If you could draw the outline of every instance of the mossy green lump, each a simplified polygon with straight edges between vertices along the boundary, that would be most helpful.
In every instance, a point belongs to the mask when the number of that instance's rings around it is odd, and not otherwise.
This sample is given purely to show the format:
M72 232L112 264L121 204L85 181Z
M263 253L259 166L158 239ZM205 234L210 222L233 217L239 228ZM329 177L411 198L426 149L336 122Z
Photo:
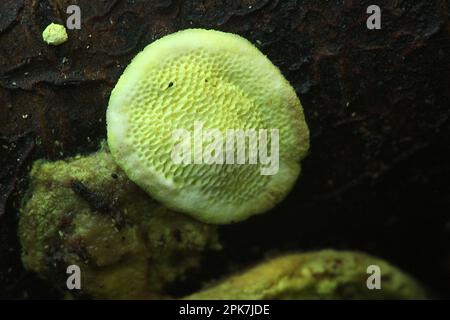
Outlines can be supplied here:
M103 149L97 153L84 157L77 157L62 161L51 162L39 161L34 164L31 173L30 187L20 212L19 235L22 247L22 260L25 268L38 274L66 292L66 268L73 263L81 268L82 289L79 294L96 298L106 298L125 299L129 298L144 299L166 297L166 288L174 282L184 278L191 269L198 267L204 250L220 248L215 227L201 223L182 214L171 211L153 200L126 177L122 170L114 163L110 153Z

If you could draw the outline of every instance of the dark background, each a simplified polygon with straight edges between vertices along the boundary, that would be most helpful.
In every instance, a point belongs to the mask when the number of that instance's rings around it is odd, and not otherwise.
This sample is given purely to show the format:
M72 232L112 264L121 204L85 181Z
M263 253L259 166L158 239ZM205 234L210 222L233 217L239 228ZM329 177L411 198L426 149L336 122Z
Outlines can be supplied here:
M439 298L450 298L450 13L450 0L339 1L295 0L205 0L201 1L161 0L98 0L1 0L0 5L0 298L36 298L59 297L44 283L22 269L16 235L19 202L27 183L26 177L32 162L39 158L57 159L94 151L105 136L105 113L110 93L118 78L132 58L149 43L171 32L190 27L212 28L240 34L254 43L278 66L300 96L311 132L311 150L303 165L303 173L294 190L284 202L271 212L221 229L225 250L205 259L205 267L188 283L180 283L171 290L178 295L197 289L199 280L207 280L256 262L268 255L282 252L328 248L361 250L385 258L417 277ZM79 4L82 11L82 30L69 32L69 41L58 47L47 46L41 39L42 30L52 21L64 23L68 16L64 10L71 4ZM382 9L382 30L371 31L366 28L367 6L377 3Z

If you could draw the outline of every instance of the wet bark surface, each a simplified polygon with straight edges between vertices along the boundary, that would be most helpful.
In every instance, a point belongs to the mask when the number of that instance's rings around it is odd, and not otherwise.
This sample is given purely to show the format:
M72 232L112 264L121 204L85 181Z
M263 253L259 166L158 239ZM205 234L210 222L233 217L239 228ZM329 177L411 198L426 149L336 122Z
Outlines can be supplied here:
M16 232L18 211L31 163L38 158L57 159L94 151L105 136L105 112L111 90L132 57L154 40L177 30L194 27L211 28L240 34L256 44L281 70L300 96L311 132L311 152L304 162L302 176L290 196L271 212L235 225L224 227L221 235L227 248L208 262L200 277L211 278L258 261L268 253L326 248L362 250L387 259L417 277L439 297L450 297L450 92L450 0L378 1L382 11L382 30L366 29L367 8L373 1L253 0L205 0L201 1L163 0L113 0L107 1L75 0L7 0L0 4L0 296L13 298L57 296L43 282L22 269ZM82 12L82 29L69 31L69 42L57 47L48 46L42 41L41 33L50 22L64 23L68 16L65 11L70 4L79 4ZM197 286L194 282L180 285L186 293Z

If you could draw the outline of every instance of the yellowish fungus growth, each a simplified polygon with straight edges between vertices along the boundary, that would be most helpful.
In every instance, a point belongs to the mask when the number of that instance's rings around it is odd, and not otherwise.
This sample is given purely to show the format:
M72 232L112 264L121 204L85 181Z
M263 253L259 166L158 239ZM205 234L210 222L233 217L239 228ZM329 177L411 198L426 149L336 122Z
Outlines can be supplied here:
M196 300L202 299L225 300L243 299L248 300L277 299L425 299L427 295L424 289L412 278L387 262L363 253L347 251L322 250L324 251L287 255L269 260L239 274L230 277L217 284L184 298ZM379 276L379 289L372 287L371 273L367 272L369 266L378 267L381 272Z
M42 35L43 39L47 44L56 46L60 45L64 43L68 40L68 37L65 26L59 24L51 23L51 24L47 26Z
M131 179L155 198L169 207L189 214L198 219L208 223L231 223L268 210L284 198L292 187L300 173L300 162L309 149L309 133L300 102L294 90L278 69L251 43L238 35L211 30L189 29L169 35L147 46L129 65L111 94L107 115L108 144L116 161ZM178 147L183 150L181 162L177 162L174 156ZM238 143L239 133L246 135L243 145ZM180 139L180 133L187 133Z
M26 269L35 272L41 277L48 280L63 292L67 292L66 281L66 268L71 265L79 266L82 273L82 289L72 293L103 299L146 299L167 297L167 288L177 281L188 277L191 270L200 266L201 260L207 250L217 250L221 248L216 228L202 223L183 214L173 212L151 198L127 178L125 174L116 164L107 150L103 149L96 153L85 157L79 156L62 161L50 162L39 160L34 164L31 172L30 187L21 207L18 233L22 249L22 260Z

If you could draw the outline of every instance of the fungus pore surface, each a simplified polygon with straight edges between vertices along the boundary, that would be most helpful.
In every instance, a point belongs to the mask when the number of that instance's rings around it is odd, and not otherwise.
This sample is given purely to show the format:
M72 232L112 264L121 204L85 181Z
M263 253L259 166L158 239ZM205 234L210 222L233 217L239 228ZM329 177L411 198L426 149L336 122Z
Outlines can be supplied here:
M132 180L154 197L169 207L189 214L202 221L210 223L231 223L268 210L284 198L292 187L300 172L300 162L309 149L309 132L300 102L293 88L269 59L247 40L237 35L212 30L188 29L164 37L147 46L129 65L112 92L107 112L108 143L114 158ZM180 141L174 133L178 130L189 133L191 137L183 142L183 151L189 150L188 160L181 163L174 161L173 154ZM239 146L237 140L227 139L229 130L235 133L239 131L245 134L244 153L245 162L238 163ZM256 163L250 158L251 142L251 132L256 132L258 138ZM272 174L263 175L261 170L270 166L276 167ZM195 143L196 133L201 137L201 148ZM260 135L265 130L267 138L264 145ZM265 164L260 154L266 150L267 158ZM207 152L215 161L206 161ZM205 132L215 133L205 138ZM277 131L279 136L272 135L273 130ZM272 148L278 144L278 151Z

